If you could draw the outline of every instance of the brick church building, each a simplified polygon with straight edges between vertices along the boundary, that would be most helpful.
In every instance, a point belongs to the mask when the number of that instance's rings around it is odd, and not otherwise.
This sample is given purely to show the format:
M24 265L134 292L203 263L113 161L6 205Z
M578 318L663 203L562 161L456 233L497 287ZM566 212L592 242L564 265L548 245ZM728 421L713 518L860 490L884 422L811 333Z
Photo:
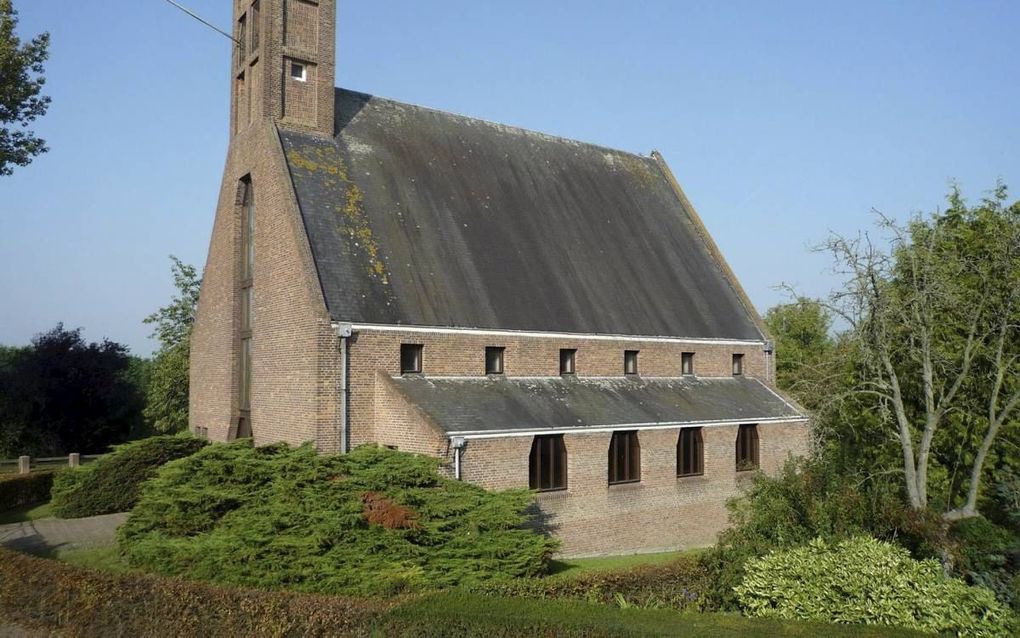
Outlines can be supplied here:
M637 155L335 88L335 0L232 0L235 19L229 149L192 339L190 424L195 433L219 441L252 436L257 444L310 442L329 454L371 443L439 457L451 476L494 489L535 488L542 524L562 539L566 556L645 551L710 544L726 523L725 501L754 470L775 471L790 454L806 454L810 429L804 415L774 388L774 354L761 320L660 154Z

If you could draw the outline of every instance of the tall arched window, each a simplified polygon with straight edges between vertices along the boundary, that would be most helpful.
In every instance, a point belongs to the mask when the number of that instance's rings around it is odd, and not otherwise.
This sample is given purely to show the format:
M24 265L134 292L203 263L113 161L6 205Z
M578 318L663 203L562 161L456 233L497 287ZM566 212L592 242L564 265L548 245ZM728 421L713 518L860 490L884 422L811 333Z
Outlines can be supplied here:
M239 273L239 315L238 410L236 438L248 438L252 436L251 420L252 356L251 342L254 314L253 279L254 263L255 199L251 179L246 177L241 184L241 242Z
M534 437L529 460L529 485L531 489L546 491L563 490L567 488L567 454L563 435L542 435Z

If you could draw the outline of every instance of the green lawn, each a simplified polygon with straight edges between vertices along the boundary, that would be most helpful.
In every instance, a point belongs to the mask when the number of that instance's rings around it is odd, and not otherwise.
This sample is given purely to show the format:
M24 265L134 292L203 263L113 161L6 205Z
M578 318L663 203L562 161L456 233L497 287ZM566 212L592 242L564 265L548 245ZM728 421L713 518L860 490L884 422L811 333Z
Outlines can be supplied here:
M0 524L5 524L30 521L52 517L53 515L50 503L38 504L4 512L0 512Z
M121 556L116 545L100 547L57 551L53 557L61 561L82 567L116 573L138 572L139 571L129 566Z
M492 638L527 636L572 636L599 637L658 636L739 637L808 637L823 636L835 638L911 637L924 635L913 631L889 628L835 625L747 618L729 614L683 614L663 609L624 609L580 602L486 597L455 592L430 595L399 606L386 614L373 630L376 636L446 636Z
M550 570L550 577L567 578L594 571L607 571L632 568L641 565L658 564L667 563L685 554L689 555L698 553L703 550L688 550L657 553L636 554L578 559L564 559L551 561Z

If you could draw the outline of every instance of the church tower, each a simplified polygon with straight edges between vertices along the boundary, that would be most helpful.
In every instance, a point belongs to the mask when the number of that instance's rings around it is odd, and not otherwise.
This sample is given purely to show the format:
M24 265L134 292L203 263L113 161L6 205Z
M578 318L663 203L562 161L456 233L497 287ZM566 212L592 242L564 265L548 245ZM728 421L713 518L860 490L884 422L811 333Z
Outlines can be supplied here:
M236 136L264 118L270 118L283 126L302 129L328 136L334 135L335 43L336 0L231 0L233 4L235 46L232 58L231 135Z

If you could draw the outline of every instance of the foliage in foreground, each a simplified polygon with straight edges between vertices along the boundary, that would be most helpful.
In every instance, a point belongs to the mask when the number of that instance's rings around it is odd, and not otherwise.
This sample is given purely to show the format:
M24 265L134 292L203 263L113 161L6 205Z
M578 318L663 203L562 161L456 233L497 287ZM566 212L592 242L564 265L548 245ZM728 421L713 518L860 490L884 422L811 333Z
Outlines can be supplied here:
M16 475L0 476L0 513L21 508L28 505L46 502L49 498L50 491L54 481L54 472L35 472L24 475Z
M157 436L117 446L114 451L85 466L59 472L53 484L52 494L54 514L63 518L74 518L129 511L138 500L141 484L155 475L158 468L170 461L189 456L208 444L206 441L187 436Z
M381 594L473 584L493 579L536 576L545 572L556 542L522 526L534 498L526 489L492 493L474 485L439 477L439 460L365 445L346 455L321 455L308 445L293 449L283 445L253 448L248 441L210 446L192 456L167 465L144 486L141 500L119 532L120 547L132 565L156 572L224 584L335 593Z
M771 638L775 636L811 636L876 638L880 636L916 636L912 631L863 627L844 627L799 621L748 618L725 614L680 614L668 609L617 608L569 600L527 600L470 595L460 592L434 594L399 605L383 615L373 628L384 636L483 638L529 638L536 636L603 638L661 636L695 636L707 638Z
M683 611L707 611L705 592L710 590L710 574L698 556L682 555L667 563L639 565L627 568L582 573L576 575L484 583L474 588L477 593L507 597L580 600L622 607L665 608Z
M170 626L176 636L475 636L485 638L547 636L702 636L711 637L820 636L872 638L916 636L914 632L884 628L846 627L713 614L679 615L670 610L622 609L571 601L539 601L475 596L457 592L430 595L420 599L376 600L222 587L149 575L106 573L19 554L0 548L0 618L26 629L61 635L116 636L165 636Z
M744 581L735 589L744 613L753 617L811 620L838 623L900 626L933 633L948 632L971 636L1009 636L1012 619L1009 611L996 601L991 591L943 576L938 560L913 560L906 550L864 535L830 545L819 539L797 549L778 552L748 561Z
M26 628L42 630L47 635L108 636L166 636L170 632L177 636L205 636L364 635L363 628L392 603L328 596L214 587L210 585L145 575L111 574L65 564L57 561L26 556L0 548L0 619Z

